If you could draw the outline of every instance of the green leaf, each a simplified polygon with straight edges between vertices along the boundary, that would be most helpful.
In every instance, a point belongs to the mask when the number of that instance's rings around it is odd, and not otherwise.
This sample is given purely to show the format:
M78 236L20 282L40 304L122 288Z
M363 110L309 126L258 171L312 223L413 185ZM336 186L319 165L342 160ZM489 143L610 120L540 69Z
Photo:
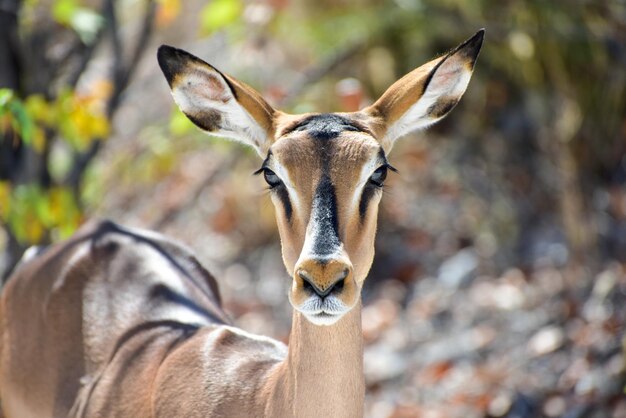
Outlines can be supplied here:
M240 17L243 7L241 0L214 0L202 9L201 16L200 16L202 32L205 34L209 34L235 22Z
M13 90L5 88L1 88L0 91L0 110L1 110L7 106L9 102L13 99L14 95Z
M0 181L0 219L6 221L8 217L11 208L10 204L11 200L10 198L11 194L11 184L7 181Z
M23 243L36 243L40 242L44 235L44 226L39 212L45 211L45 207L46 196L42 189L37 185L31 184L27 185L20 185L15 188L11 197L11 204L8 219L9 226L18 240Z
M10 112L13 116L13 127L20 135L23 142L28 145L32 142L35 126L33 121L23 104L18 100L12 100L9 104L9 108Z
M15 96L12 90L8 89L0 89L0 117L7 117L1 127L0 125L0 130L4 130L10 126L14 132L18 134L23 142L28 145L32 144L37 128L29 110L22 101Z
M56 238L65 238L74 231L80 222L81 213L77 203L77 199L70 189L63 187L54 187L50 189L46 189L36 184L26 184L17 186L12 190L0 182L0 192L5 189L5 194L9 192L8 205L4 207L1 214L8 224L18 241L27 244L40 243L50 235Z
M38 121L50 124L51 120L52 113L50 107L45 99L42 95L38 94L34 94L27 97L24 101L24 105L26 110L33 120Z
M70 25L73 16L78 8L78 2L75 0L56 0L52 7L52 15L55 20L59 23L63 25Z

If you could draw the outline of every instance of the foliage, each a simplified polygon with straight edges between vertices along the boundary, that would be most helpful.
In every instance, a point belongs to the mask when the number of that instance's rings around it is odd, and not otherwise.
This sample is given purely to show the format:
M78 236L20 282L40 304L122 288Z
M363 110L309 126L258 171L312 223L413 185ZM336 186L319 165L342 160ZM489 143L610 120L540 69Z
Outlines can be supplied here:
M42 95L36 94L28 96L23 100L19 99L14 92L8 89L0 89L0 139L13 142L14 147L22 145L33 149L36 153L41 154L47 147L46 142L52 139L52 135L58 135L57 140L68 145L62 152L83 151L93 142L107 137L109 131L109 123L98 104L99 100L93 97L80 96L74 92L64 91L53 101L47 101ZM37 183L13 184L5 181L0 188L0 194L5 202L4 207L0 209L0 219L7 224L19 242L27 244L39 243L46 239L50 233L56 238L67 237L79 225L80 215L77 199L68 186L63 186L69 167L61 168L53 166L55 160L49 160L49 170L56 175L54 179L55 186L47 187Z
M346 77L357 77L362 83L364 102L371 101L398 77L473 33L478 27L487 27L486 44L469 94L455 112L454 122L446 121L433 129L433 134L446 137L463 125L464 142L449 143L449 152L459 157L461 165L486 156L485 169L478 170L472 186L451 160L430 171L443 191L452 186L462 191L460 210L448 206L450 215L464 220L455 234L472 236L479 242L494 242L506 261L522 247L531 229L520 227L522 220L555 216L562 220L558 227L572 251L581 253L594 244L594 221L585 214L591 208L583 196L591 194L596 184L613 175L623 156L619 143L623 137L624 79L618 63L624 52L618 41L620 6L612 2L579 2L567 6L555 3L488 0L476 3L459 0L399 0L349 2L324 0L314 2L217 0L198 3L175 0L156 0L156 24L159 29L180 26L184 19L198 25L185 36L222 37L234 51L246 51L238 57L243 77L276 102L291 94L299 95L297 110L343 109L334 83ZM112 86L110 81L100 81L87 88L93 93L78 94L72 86L63 87L52 93L31 93L22 97L4 90L2 97L2 127L7 141L19 141L39 152L44 152L48 143L60 139L48 163L54 182L62 186L76 156L110 134L109 119L104 108ZM84 44L95 42L84 29L88 26L98 32L108 20L104 8L94 8L79 0L54 0L50 14L57 23L76 33ZM133 171L138 178L153 179L173 162L148 146ZM174 107L165 129L174 137L198 135L196 128ZM431 150L407 142L405 152L436 157ZM426 222L421 227L431 234L440 226ZM37 1L29 1L28 11L47 6ZM271 56L274 50L283 51L273 63ZM81 186L92 190L99 188L90 183ZM528 184L531 190L520 191L521 184ZM306 88L289 91L301 82ZM195 16L191 19L184 15L192 9ZM81 18L93 22L81 27ZM484 210L488 216L475 215Z
M72 191L66 187L57 187L45 189L37 185L19 185L13 188L3 181L0 185L0 196L5 203L0 209L0 219L10 227L18 241L26 243L35 244L50 238L57 240L69 237L81 221L80 211Z
M12 130L17 134L24 143L29 145L32 143L34 134L34 123L31 116L27 111L21 100L17 99L12 91L8 89L0 89L0 128L5 136Z
M79 0L55 0L52 6L52 16L56 22L71 28L76 32L84 43L88 44L93 43L98 32L105 22L101 15L94 11L82 5Z
M210 34L217 30L227 27L237 21L240 17L243 7L241 0L213 0L204 7L200 15L202 30L205 34Z
M3 63L0 86L0 177L0 221L6 234L7 266L0 266L0 270L9 269L28 245L45 243L65 237L72 233L82 220L85 202L81 195L90 160L94 158L104 140L109 136L111 120L120 102L120 96L127 85L150 35L155 7L151 0L145 0L143 13L134 13L140 20L140 35L136 42L123 42L119 29L122 13L118 11L118 0L102 0L98 11L92 8L93 4L80 0L55 0L51 3L30 0L10 2L2 12L7 18L0 31L6 40L6 47L0 50L0 59ZM94 55L97 45L107 39L116 47L110 71L99 71L100 75L84 82L83 77ZM98 187L85 187L92 191Z

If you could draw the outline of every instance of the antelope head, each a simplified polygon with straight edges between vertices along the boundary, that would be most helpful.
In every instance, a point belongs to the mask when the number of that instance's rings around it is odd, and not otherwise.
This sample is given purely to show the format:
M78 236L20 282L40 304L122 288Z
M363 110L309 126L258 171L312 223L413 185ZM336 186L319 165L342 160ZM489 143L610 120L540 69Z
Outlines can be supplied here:
M467 88L485 33L481 30L454 50L417 68L392 85L374 104L358 112L292 115L273 109L256 91L185 51L167 46L160 47L158 54L159 64L171 88L174 100L185 115L201 129L213 135L228 137L254 147L263 161L259 172L268 184L275 207L285 267L293 280L288 294L291 305L315 325L332 325L359 303L361 290L373 260L378 207L387 173L393 169L386 158L397 139L415 130L424 128L440 120L456 105Z

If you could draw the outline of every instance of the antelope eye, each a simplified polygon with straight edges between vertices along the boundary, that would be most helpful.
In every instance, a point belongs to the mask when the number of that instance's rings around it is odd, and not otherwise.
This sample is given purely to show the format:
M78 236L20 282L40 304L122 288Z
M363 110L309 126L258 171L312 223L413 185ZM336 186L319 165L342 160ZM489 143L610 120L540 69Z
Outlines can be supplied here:
M370 182L371 183L379 187L382 187L385 179L386 179L387 175L388 169L386 166L382 166L377 169L376 169L372 175L369 180Z
M271 188L277 187L281 184L281 180L280 179L274 172L267 168L266 167L263 171L264 178L265 180Z

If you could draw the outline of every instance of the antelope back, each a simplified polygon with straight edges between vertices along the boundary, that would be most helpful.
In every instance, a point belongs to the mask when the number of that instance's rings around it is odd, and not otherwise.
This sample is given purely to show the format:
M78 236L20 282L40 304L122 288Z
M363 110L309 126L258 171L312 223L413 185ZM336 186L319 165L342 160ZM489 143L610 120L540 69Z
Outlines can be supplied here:
M123 228L113 223L105 221L86 225L69 241L50 247L44 252L19 266L4 288L0 302L2 343L0 354L0 392L2 396L2 407L9 417L68 416L80 390L84 401L88 400L91 386L96 384L99 375L128 341L153 329L176 330L188 334L203 326L226 323L215 281L187 249L157 234Z

